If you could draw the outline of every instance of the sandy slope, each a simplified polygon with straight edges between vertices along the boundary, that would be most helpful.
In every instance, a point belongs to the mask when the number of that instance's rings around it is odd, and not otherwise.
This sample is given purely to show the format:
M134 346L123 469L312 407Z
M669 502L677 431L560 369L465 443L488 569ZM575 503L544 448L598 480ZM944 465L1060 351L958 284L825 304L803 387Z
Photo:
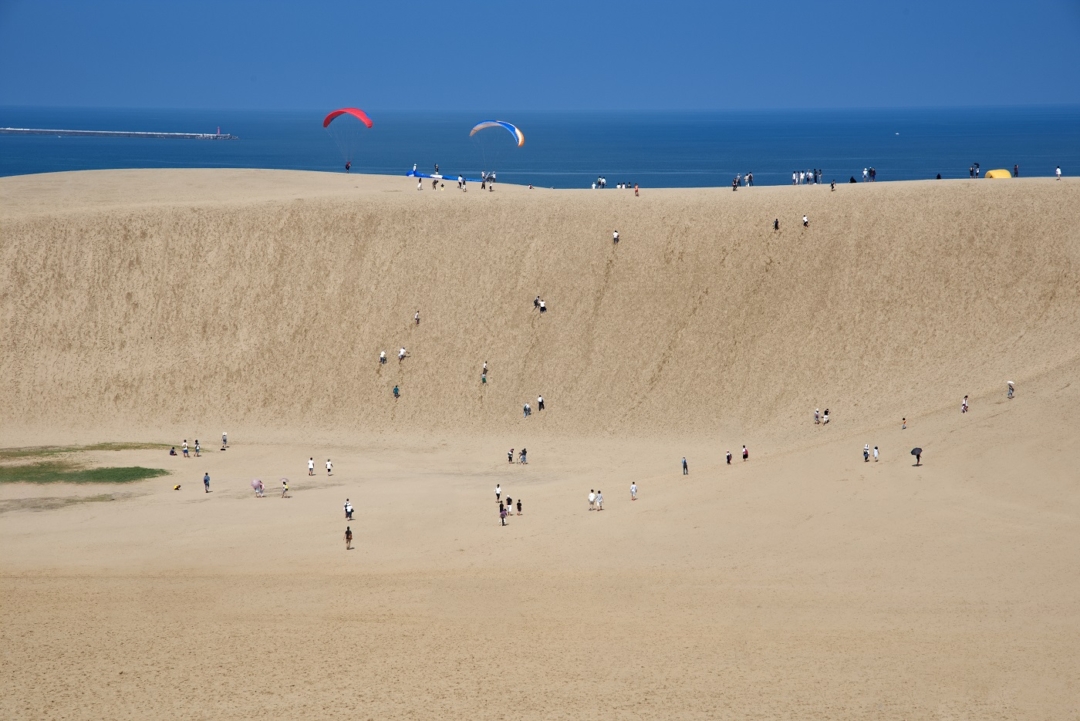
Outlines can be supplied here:
M125 171L0 179L0 446L91 440L213 440L226 428L237 445L185 461L150 451L90 454L88 462L166 465L176 476L103 492L117 499L72 503L103 490L0 487L0 601L9 612L0 628L0 716L7 718L907 718L1071 718L1078 715L1080 446L1077 442L1080 185L1068 181L956 182L730 190L575 192L502 187L494 194L417 191L406 179L247 171ZM492 507L494 483L525 499L525 515L500 528ZM294 498L251 499L248 480L292 478ZM347 495L357 504L357 551L343 551L340 506ZM303 460L334 458L337 474L307 479ZM726 468L720 454L747 442L753 460ZM377 354L405 344L413 357L378 368ZM549 408L523 421L519 407L540 391ZM530 466L506 465L505 449L527 444ZM602 487L608 509L587 512L585 493ZM814 406L834 411L828 429L808 423ZM862 463L862 443L881 446L882 462ZM911 445L926 448L926 466L912 468ZM552 308L542 319L530 307L539 292ZM1019 397L1005 401L1004 379L1018 380ZM479 365L487 359L491 383L480 388ZM684 480L676 464L686 454L693 473ZM641 501L628 502L630 480L641 485ZM215 479L208 496L198 482L205 470ZM965 392L973 412L957 412Z

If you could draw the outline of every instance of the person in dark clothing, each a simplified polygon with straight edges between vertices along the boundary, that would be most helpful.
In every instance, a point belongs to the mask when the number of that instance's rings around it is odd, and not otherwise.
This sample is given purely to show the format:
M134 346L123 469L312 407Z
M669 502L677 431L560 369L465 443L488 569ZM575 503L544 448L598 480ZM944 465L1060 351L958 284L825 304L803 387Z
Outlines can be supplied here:
M778 231L779 229L779 221L777 217L775 220L774 218L774 231Z

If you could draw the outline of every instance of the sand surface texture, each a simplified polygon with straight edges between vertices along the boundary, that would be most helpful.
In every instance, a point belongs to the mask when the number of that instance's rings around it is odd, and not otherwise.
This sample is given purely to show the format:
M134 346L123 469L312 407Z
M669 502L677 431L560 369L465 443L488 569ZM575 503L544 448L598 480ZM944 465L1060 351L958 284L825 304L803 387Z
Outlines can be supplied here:
M172 476L120 486L0 484L0 718L720 719L1080 719L1080 382L1080 183L1031 179L712 190L557 191L501 186L494 193L417 190L410 179L267 171L93 171L0 180L0 448L98 442L203 442L202 458L171 458L158 449L82 452L71 457L90 466L140 465L173 470ZM525 504L500 527L494 486ZM344 498L355 504L355 551L344 550ZM507 449L528 446L529 465L507 464ZM589 511L586 495L603 489L605 510ZM863 462L863 443L881 448L881 461ZM832 411L828 427L813 424L814 407ZM254 498L253 477L264 479L268 498ZM280 499L280 477L290 478L291 498Z

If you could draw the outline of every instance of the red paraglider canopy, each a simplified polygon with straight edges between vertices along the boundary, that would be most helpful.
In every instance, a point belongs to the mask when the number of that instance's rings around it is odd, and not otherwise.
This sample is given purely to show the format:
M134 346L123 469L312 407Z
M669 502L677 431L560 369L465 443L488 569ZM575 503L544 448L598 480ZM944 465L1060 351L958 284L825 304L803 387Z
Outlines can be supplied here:
M339 116L345 114L349 114L355 117L368 128L372 127L373 123L363 110L356 108L342 108L330 112L325 118L323 122L323 128L328 127L333 120Z

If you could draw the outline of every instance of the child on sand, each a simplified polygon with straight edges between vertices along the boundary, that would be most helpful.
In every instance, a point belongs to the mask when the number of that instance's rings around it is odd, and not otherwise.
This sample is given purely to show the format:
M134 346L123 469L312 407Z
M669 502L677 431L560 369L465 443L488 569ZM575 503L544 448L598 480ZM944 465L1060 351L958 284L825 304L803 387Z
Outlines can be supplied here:
M287 479L282 479L282 493L281 497L284 498L290 497L288 495L289 488Z
M509 465L514 463L514 450L512 447L508 452L507 456Z
M501 495L501 484L497 484L495 488L495 493L497 502L498 501L500 501Z
M906 417L905 417L903 418L902 419L902 430L906 429L907 427L906 421Z
M968 413L968 397L969 396L965 395L962 402L961 409L961 413Z
M814 414L814 423L816 424L820 424L821 420L821 416L820 411L819 409L815 409Z
M348 525L344 535L344 539L346 543L346 550L352 550L352 545L353 534L350 527Z
M589 506L588 510L595 510L596 496L595 490L591 489L588 495Z
M830 412L828 408L826 408L823 414L823 421L822 419L823 424L828 424L829 422L829 416Z
M519 498L516 503L516 508L517 514L518 516L522 515L522 502L520 498Z
M177 451L176 453L175 447L171 447L169 454L171 456L177 456Z
M613 244L616 245L619 243L619 233L616 229L613 232Z
M228 444L227 437L227 432L223 432L222 435L222 448L223 450L227 448Z
M636 501L637 497L637 489L636 482L632 482L630 488L631 501Z
M869 445L865 443L863 451L864 458L864 462L868 462L870 453Z
M328 476L332 476L332 463L330 459L328 458L326 462L326 468Z
M732 460L732 454L729 449L726 453L726 461L727 465L730 465Z
M344 507L345 516L346 520L352 521L353 507L348 497L345 502Z
M684 475L688 475L688 466L687 461L685 457L683 457L682 460L682 474Z
M527 449L523 447L520 452L519 457L519 462L523 465L527 465Z
M200 443L197 438L194 445L195 457L201 457L201 447Z
M189 453L188 444L185 438L182 445L182 453L185 458L190 458Z
M507 512L506 508L500 502L499 514L501 521L501 526L507 526L506 522Z
M208 473L205 473L203 478L205 494L210 492L210 477Z
M879 451L878 446L874 446L873 453L875 463L879 461Z
M601 490L597 490L595 499L596 507L596 511L603 511L603 498Z
M747 461L749 456L747 448L744 444L742 447L742 457L744 461Z
M313 457L310 457L308 463L308 476L314 476L314 464Z
M1012 399L1014 396L1014 382L1011 381L1007 381L1007 399ZM175 453L172 454L175 455Z

